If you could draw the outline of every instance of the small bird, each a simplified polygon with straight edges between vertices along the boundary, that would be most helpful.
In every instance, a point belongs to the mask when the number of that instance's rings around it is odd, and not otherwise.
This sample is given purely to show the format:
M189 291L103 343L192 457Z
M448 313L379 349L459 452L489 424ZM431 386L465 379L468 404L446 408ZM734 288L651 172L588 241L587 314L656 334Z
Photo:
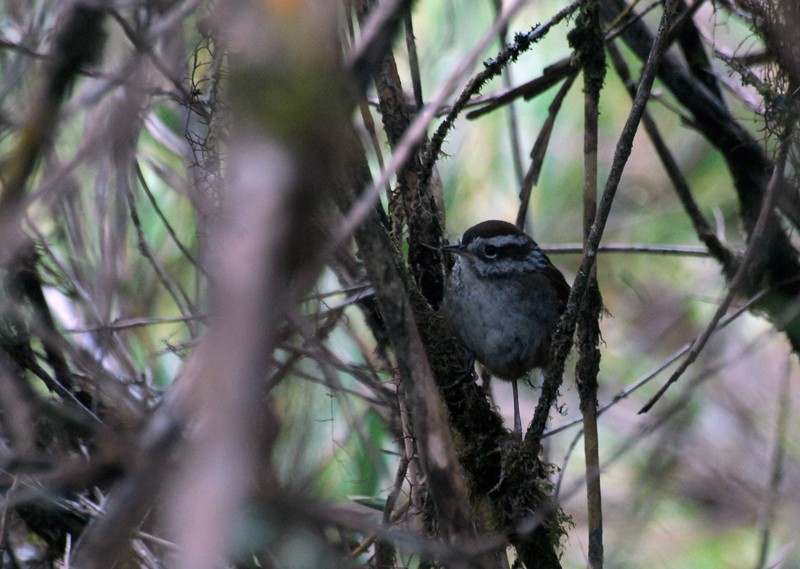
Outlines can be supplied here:
M566 306L570 288L563 275L551 262L533 239L513 224L498 220L488 220L473 226L465 232L459 244L446 246L441 250L458 255L445 287L444 315L453 333L467 349L493 376L512 382L514 402L514 430L522 436L517 381L533 369L547 366L551 337Z

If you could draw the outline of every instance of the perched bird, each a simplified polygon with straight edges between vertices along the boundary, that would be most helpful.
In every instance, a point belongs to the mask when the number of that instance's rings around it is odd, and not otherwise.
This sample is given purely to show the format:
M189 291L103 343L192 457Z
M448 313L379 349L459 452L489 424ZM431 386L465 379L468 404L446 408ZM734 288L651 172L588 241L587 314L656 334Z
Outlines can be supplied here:
M498 220L489 220L475 225L465 232L459 244L443 247L443 251L458 255L445 287L444 315L453 333L467 349L493 376L512 382L514 402L514 430L521 435L517 380L536 368L542 368L548 364L551 337L566 306L570 288L563 275L550 261L533 239L513 224Z

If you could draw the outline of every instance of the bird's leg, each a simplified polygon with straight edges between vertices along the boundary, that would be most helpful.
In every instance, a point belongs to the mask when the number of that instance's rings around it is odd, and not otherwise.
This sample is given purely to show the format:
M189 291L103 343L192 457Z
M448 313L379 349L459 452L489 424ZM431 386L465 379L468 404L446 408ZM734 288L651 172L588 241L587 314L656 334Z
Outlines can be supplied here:
M520 412L519 403L518 392L518 388L517 381L515 380L510 383L512 383L512 387L514 407L514 430L517 435L522 439L522 432Z

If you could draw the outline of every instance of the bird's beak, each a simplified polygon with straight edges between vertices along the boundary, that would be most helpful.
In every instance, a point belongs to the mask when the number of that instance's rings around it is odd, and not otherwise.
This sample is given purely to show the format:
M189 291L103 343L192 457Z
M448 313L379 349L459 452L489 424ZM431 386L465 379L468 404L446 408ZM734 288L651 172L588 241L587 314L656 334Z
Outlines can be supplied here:
M462 244L456 244L454 245L449 245L441 247L441 251L446 253L450 253L462 256L472 256L472 254L465 249Z

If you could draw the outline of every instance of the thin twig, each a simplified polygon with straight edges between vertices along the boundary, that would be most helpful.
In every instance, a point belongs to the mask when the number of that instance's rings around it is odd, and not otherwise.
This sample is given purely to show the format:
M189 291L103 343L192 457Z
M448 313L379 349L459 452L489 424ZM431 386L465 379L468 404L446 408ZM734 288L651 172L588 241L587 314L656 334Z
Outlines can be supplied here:
M407 51L409 60L409 68L411 76L415 104L418 109L423 107L424 103L418 58L413 27L413 20L410 5L406 7L404 15L404 21Z
M548 90L555 85L569 77L576 74L579 69L575 66L571 57L566 57L546 67L541 75L516 87L506 88L486 96L472 98L464 107L480 107L467 114L467 119L474 120L499 108L510 105L520 97L526 100L532 99Z
M208 315L198 315L196 316L164 317L154 317L150 318L146 317L136 318L119 319L104 325L82 328L68 328L60 330L62 333L71 334L80 334L91 333L126 330L140 327L165 324L182 323L189 321L196 321L205 319Z
M140 165L137 160L135 167L137 178L156 214L159 218L176 246L192 265L202 274L208 276L203 266L196 260L194 256L180 240L171 224L164 214L155 197L152 193Z
M377 99L372 100L361 93L358 98L357 104L364 127L369 136L371 145L380 170L384 170L383 145L379 139L373 118L370 109L370 104L377 107L381 102ZM355 42L355 30L353 24L353 19L355 16L354 8L351 0L347 0L345 9L346 19L347 34L343 39L343 43L347 43L348 38L350 42L349 49L352 51L352 46ZM388 182L385 187L385 192L387 196L391 194L391 186ZM346 44L344 48L348 48Z
M562 484L564 480L564 473L566 472L567 466L575 449L582 438L584 433L583 429L579 429L568 446L560 467L560 475L556 484L556 487L553 493L553 499L560 501L560 495ZM576 424L582 423L582 418L578 418Z
M11 511L11 502L7 498L2 505L2 511L0 514L0 556L4 557L6 552L10 549L9 538L9 519ZM16 489L19 480L19 476L11 474L11 484L4 496L8 497L12 495Z
M598 246L597 253L622 254L672 255L679 256L702 257L708 257L710 254L707 248L696 246L672 245L630 244L609 244ZM556 255L563 254L582 254L584 251L584 245L576 243L541 245L541 249L547 253Z
M516 226L522 227L526 218L533 186L537 184L557 115L567 94L570 90L578 74L576 68L566 79L554 97L548 108L548 115L535 141L530 154L531 163L523 179L520 191L520 203L516 220ZM578 248L583 252L583 245Z
M137 235L138 249L153 268L158 278L169 294L173 299L181 312L187 314L193 314L197 312L196 308L180 285L171 279L158 259L153 252L147 240L138 212L132 190L126 186L125 191L131 219ZM188 325L190 321L184 320L191 334L193 332L192 327Z

